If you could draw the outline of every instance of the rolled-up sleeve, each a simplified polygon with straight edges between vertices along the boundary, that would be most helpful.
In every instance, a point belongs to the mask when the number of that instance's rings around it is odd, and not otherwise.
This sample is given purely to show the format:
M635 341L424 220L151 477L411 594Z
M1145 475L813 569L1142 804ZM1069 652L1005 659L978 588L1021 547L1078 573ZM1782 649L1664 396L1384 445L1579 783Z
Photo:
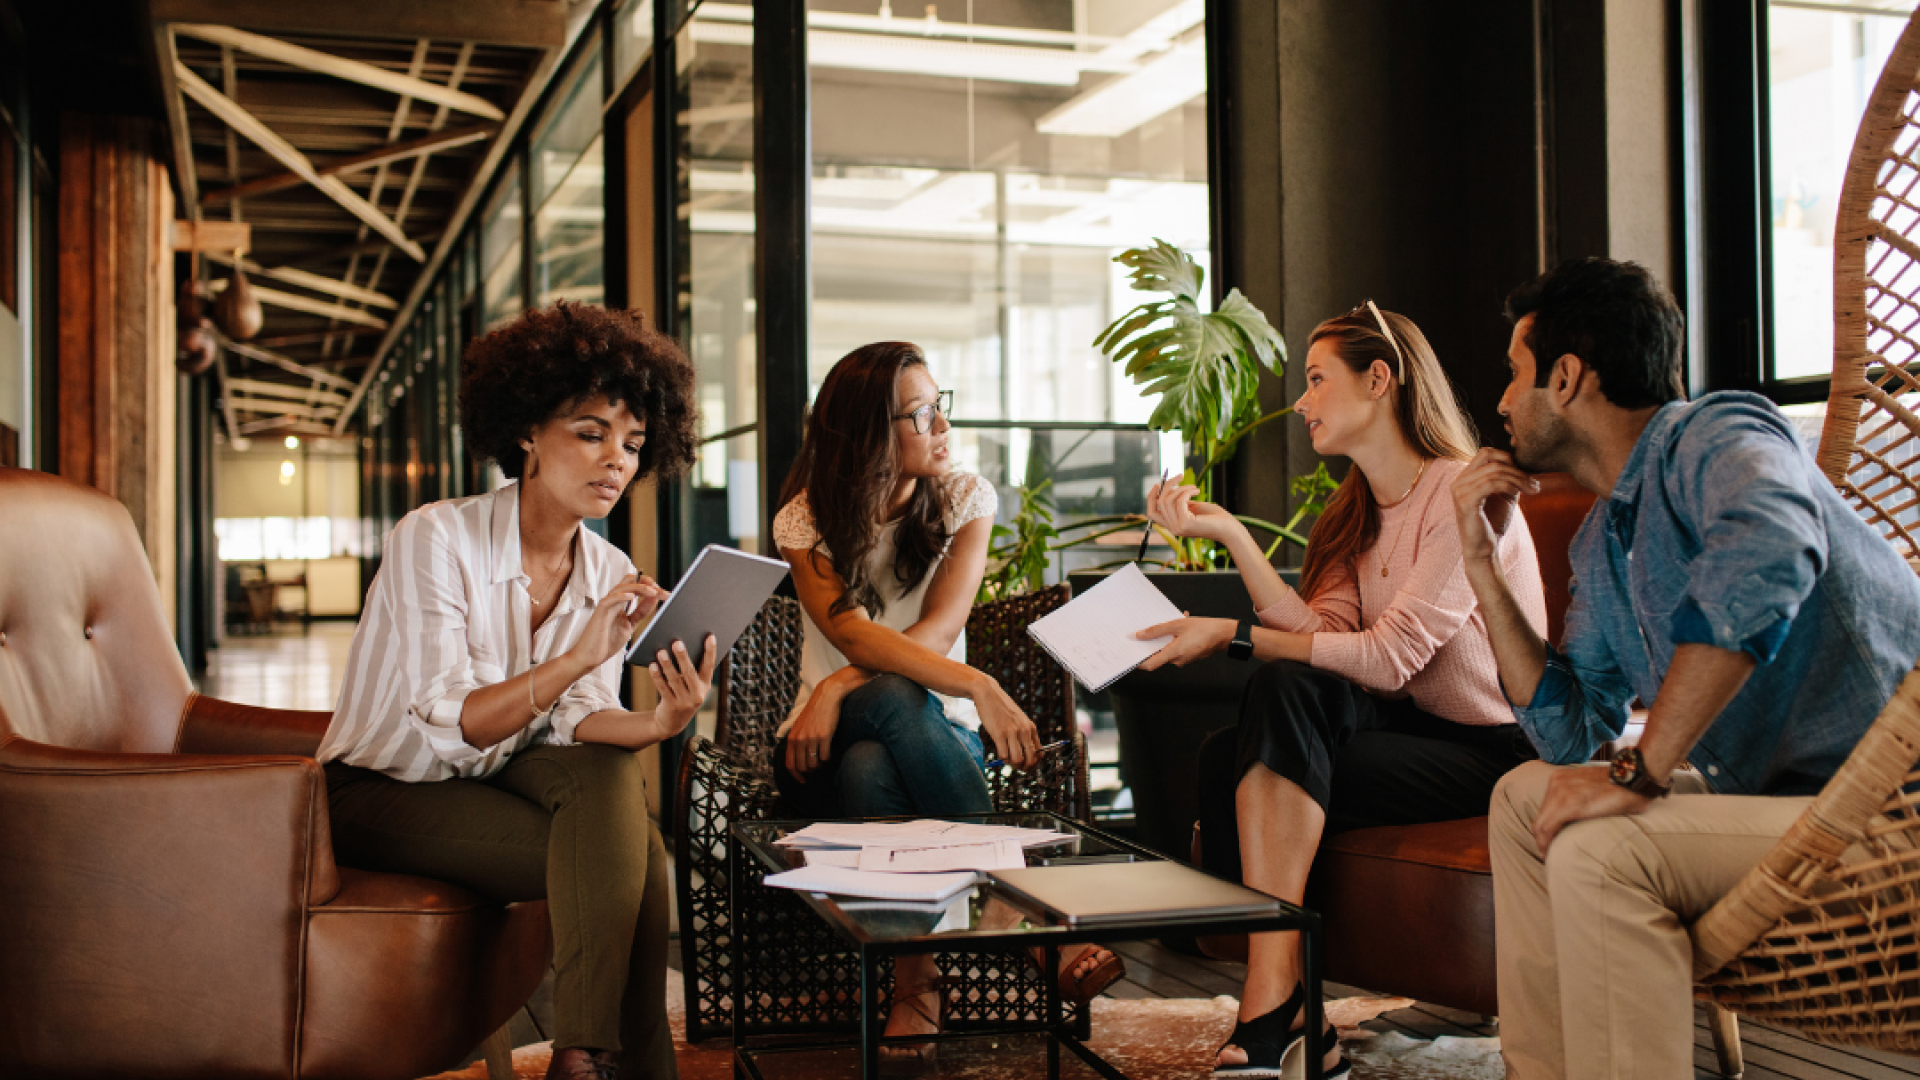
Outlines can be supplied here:
M547 741L553 745L571 745L575 743L575 731L581 721L598 712L623 710L618 694L621 665L625 663L624 653L618 653L575 683L564 692L550 714Z
M402 691L407 702L407 718L439 758L458 769L476 763L486 752L468 743L460 726L465 699L475 690L504 681L505 673L499 662L471 655L467 636L468 598L451 536L429 515L411 515L395 527L387 542L385 558L392 571L381 576L389 594L380 599L389 606L398 673L410 683Z
M1577 580L1569 585L1572 593L1563 636L1565 651L1548 643L1545 667L1529 704L1513 709L1514 716L1543 759L1554 764L1574 764L1589 760L1601 744L1620 735L1625 726L1634 692L1581 597Z
M1809 488L1812 469L1805 451L1784 419L1757 406L1730 401L1684 429L1676 439L1667 480L1675 505L1701 508L1694 524L1700 550L1688 566L1687 592L1673 612L1668 634L1675 643L1698 643L1750 654L1760 663L1770 663L1784 641L1792 621L1827 563L1826 533L1819 505Z

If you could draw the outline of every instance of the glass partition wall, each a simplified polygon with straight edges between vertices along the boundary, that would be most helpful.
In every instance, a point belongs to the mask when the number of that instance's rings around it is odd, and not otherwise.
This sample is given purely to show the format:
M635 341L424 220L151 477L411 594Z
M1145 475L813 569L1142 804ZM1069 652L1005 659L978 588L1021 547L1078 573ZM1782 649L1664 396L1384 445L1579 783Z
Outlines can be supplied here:
M758 362L756 284L753 25L751 5L701 3L676 38L676 177L679 185L675 235L682 251L675 291L679 333L696 370L705 443L699 463L682 491L681 558L686 559L710 542L758 552L762 549L758 465Z
M1204 3L1175 0L1097 3L972 0L927 6L924 17L902 18L862 0L811 0L807 26L812 98L812 312L808 380L813 391L838 357L867 342L899 338L922 345L938 384L955 392L954 460L999 485L1004 519L1020 504L1016 487L1050 481L1060 521L1143 509L1144 494L1163 466L1177 467L1178 448L1144 429L1152 405L1091 343L1104 326L1138 301L1114 255L1162 238L1208 262L1209 222ZM1055 572L1109 560L1138 534L1104 550L1075 549L1055 559ZM709 12L745 10L708 2Z

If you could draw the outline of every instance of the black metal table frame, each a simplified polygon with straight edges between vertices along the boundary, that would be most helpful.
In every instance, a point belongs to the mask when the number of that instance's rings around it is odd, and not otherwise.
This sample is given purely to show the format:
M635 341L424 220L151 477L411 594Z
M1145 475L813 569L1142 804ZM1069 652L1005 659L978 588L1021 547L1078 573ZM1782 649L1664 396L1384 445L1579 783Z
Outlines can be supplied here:
M1298 931L1301 936L1304 1001L1305 1080L1322 1079L1321 921L1317 913L1283 902L1279 915L1186 919L1092 927L1051 926L1037 929L958 932L911 941L871 940L834 905L802 891L801 900L858 951L861 963L858 1039L783 1039L751 1045L745 1029L745 959L750 953L749 919L741 918L744 860L751 857L742 838L743 828L800 827L810 820L735 823L729 829L729 868L731 920L731 1020L736 1076L764 1080L757 1058L767 1055L860 1047L863 1080L878 1078L881 1042L919 1043L1031 1034L1048 1036L1048 1080L1059 1080L1062 1045L1107 1080L1129 1080L1084 1043L1065 1021L1056 978L1044 978L1047 1023L997 1025L990 1030L889 1037L880 1034L881 962L896 956L933 953L1004 953L1041 946L1045 949L1046 972L1057 971L1061 945L1119 943L1172 933L1197 937L1223 934ZM1144 860L1161 860L1162 855L1047 811L971 815L966 820L1046 816ZM772 873L782 869L761 858L761 867ZM976 887L997 896L991 881Z

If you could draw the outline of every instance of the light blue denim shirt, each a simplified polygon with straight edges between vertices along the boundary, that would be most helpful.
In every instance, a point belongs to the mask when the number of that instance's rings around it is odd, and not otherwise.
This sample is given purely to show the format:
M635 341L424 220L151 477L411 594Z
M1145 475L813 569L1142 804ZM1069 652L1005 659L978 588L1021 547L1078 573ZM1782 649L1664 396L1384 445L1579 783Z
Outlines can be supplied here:
M1653 703L1677 644L1700 643L1749 652L1759 662L1749 680L1688 756L1717 792L1798 796L1817 792L1842 763L1920 654L1920 582L1895 550L1844 502L1803 447L1790 423L1769 400L1744 392L1723 392L1661 407L1641 435L1609 498L1595 503L1572 543L1573 589L1562 646L1549 649L1547 668L1531 702L1514 713L1545 759L1566 765L1584 760L1623 729L1632 699Z

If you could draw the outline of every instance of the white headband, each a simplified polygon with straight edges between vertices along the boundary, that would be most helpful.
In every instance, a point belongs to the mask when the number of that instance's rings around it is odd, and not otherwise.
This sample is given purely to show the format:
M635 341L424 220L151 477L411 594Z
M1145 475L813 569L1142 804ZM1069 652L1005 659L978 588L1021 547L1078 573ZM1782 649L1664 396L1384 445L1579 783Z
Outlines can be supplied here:
M1398 376L1401 382L1405 385L1405 359L1402 350L1381 313L1373 301L1369 299L1365 303L1366 307L1370 310L1383 334L1387 339L1394 350L1399 363L1399 371Z

